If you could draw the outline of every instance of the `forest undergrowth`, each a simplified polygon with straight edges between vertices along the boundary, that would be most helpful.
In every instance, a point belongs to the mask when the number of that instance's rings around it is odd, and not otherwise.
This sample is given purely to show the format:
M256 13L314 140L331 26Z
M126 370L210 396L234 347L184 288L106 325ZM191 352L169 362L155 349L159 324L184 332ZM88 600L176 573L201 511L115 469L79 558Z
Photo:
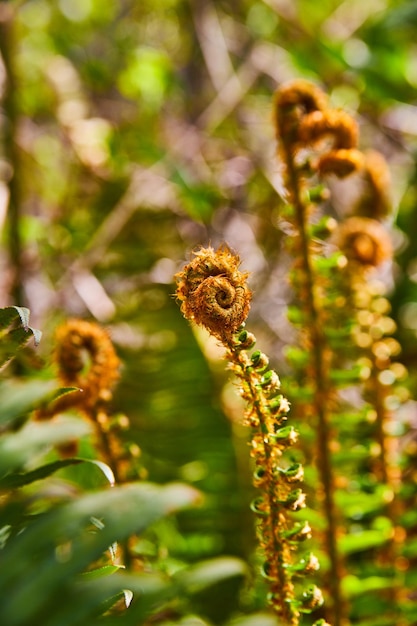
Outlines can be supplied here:
M253 479L243 489L251 494L249 506L230 521L231 508L222 520L232 534L251 537L244 549L233 551L206 531L218 513L218 500L231 500L237 483L204 489L205 456L192 458L195 443L188 432L190 460L177 472L173 463L163 467L170 480L154 479L160 460L143 453L139 425L118 407L118 386L129 373L104 324L70 316L55 328L52 362L43 368L31 343L43 342L40 331L29 326L29 310L18 301L0 310L1 345L0 424L0 623L4 626L86 626L105 625L260 626L312 624L319 626L410 626L417 622L415 595L417 567L415 462L417 451L412 432L412 416L403 411L411 398L389 298L393 275L392 207L389 167L380 152L361 148L358 124L350 114L333 106L324 92L309 80L297 79L279 87L273 104L277 146L276 164L282 169L284 198L277 198L268 226L268 246L279 248L286 270L287 318L291 330L285 352L286 365L282 376L273 365L277 360L251 330L250 310L258 295L250 289L250 272L240 270L246 259L226 243L214 249L206 240L175 275L177 297L189 336L220 349L242 401L238 425L245 439L244 466ZM163 375L144 332L144 368L150 377ZM170 416L166 396L155 394L145 421L150 426L161 405ZM160 361L172 334L154 339ZM191 386L186 367L177 385ZM236 522L246 523L250 514L248 535L239 529ZM229 445L238 447L227 421ZM177 375L185 361L177 360L171 364ZM183 405L184 422L192 418ZM216 403L206 402L209 415ZM160 433L152 432L155 447Z

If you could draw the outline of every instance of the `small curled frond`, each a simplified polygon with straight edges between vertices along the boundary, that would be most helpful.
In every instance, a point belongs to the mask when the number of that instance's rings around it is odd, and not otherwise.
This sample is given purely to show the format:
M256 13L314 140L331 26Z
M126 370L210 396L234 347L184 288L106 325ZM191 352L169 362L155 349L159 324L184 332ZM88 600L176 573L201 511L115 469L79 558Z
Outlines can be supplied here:
M392 258L393 253L391 240L386 230L381 223L376 220L370 218L354 216L349 218L336 229L333 234L335 242L348 259L364 269L376 267L383 262Z
M340 178L344 178L355 172L359 172L363 168L364 160L363 154L359 150L351 148L353 149L346 149L332 150L319 158L317 167L321 176L325 176L329 174L333 174Z
M328 104L328 99L326 94L318 87L309 81L302 79L295 79L281 86L276 96L277 102L277 109L282 110L289 109L295 106L300 107L307 113L317 110L321 110L327 108Z
M275 103L275 121L277 138L283 152L283 162L288 164L288 160L293 158L307 149L307 159L298 164L296 159L294 163L300 171L310 175L316 173L323 177L332 174L340 178L344 178L353 173L361 171L364 165L364 155L357 149L359 132L357 123L350 115L341 110L334 109L329 106L327 96L316 86L306 81L297 80L281 87L277 93Z
M216 251L210 247L201 249L193 253L195 258L188 264L175 276L177 283L177 290L176 294L181 303L181 310L184 317L204 327L213 335L222 341L230 339L236 331L246 319L250 308L251 292L246 284L248 273L239 271L240 258L224 245Z
M299 131L299 140L305 144L313 144L329 136L333 138L335 150L356 148L358 141L358 127L356 122L350 115L343 111L332 109L328 109L324 111L316 111L304 116L300 122Z
M315 572L319 566L317 558L311 554L296 561L295 556L299 544L310 537L311 530L308 524L296 523L292 518L293 513L304 509L306 496L302 488L304 473L302 465L287 458L287 451L297 442L298 434L294 427L286 424L290 408L288 400L280 393L280 379L275 370L270 369L268 356L259 350L253 350L256 342L255 336L243 327L249 310L251 293L246 284L247 274L239 271L240 258L224 246L215 251L211 248L203 248L194 253L194 259L177 274L177 296L184 316L205 327L225 345L228 364L238 379L240 393L246 404L243 423L251 430L250 452L254 466L253 483L260 493L250 504L257 519L257 533L264 560L262 572L269 585L268 601L276 613L287 626L298 626L300 614L319 606L318 589L313 598L300 597L293 579Z
M94 323L77 319L71 319L57 329L55 359L58 366L58 376L64 385L77 387L82 390L62 397L62 402L68 405L77 407L88 412L95 408L108 402L112 396L112 390L119 377L120 363L108 334L103 328Z
M308 81L302 79L298 79L285 84L277 91L275 103L275 123L277 131L277 137L281 139L285 139L290 143L297 137L299 122L304 116L312 112L326 109L328 105L327 97L323 91Z
M349 559L340 549L338 539L346 523L338 499L340 465L334 444L338 434L337 413L345 410L344 386L356 382L358 394L371 406L380 454L377 462L371 461L374 474L395 493L396 481L391 459L393 445L390 439L391 405L386 401L397 372L404 377L404 369L391 362L397 348L390 335L393 326L385 311L379 312L385 287L380 275L373 280L372 272L393 256L392 243L384 222L391 209L389 170L384 157L376 151L364 152L358 146L358 124L346 112L333 109L314 85L297 87L296 83L279 89L276 99L276 125L279 155L283 163L284 183L289 201L284 213L292 228L287 243L294 260L290 277L297 306L289 310L289 317L298 330L303 351L291 350L291 362L300 374L296 389L303 391L294 406L300 420L308 414L317 435L315 442L318 474L321 483L323 512L326 521L323 536L329 560L326 616L331 615L335 626L347 623L350 607L341 582ZM287 510L301 502L302 493L291 485L292 478L299 475L297 467L289 467L280 477L286 481L289 490L280 498L280 505ZM321 606L322 594L313 586L304 592L300 612ZM391 563L398 547L393 545L384 546L381 562ZM353 174L350 185L327 180L328 175L343 179ZM397 514L395 504L387 506L387 513L393 520ZM306 570L314 568L315 560L304 560ZM322 618L313 626L326 626L327 622ZM291 436L284 426L278 431ZM398 599L394 590L394 602Z
M76 389L59 397L51 403L39 409L36 413L36 419L42 420L49 419L65 411L72 410L79 412L87 419L92 422L98 439L97 444L103 459L112 469L114 475L119 481L123 461L118 440L111 431L108 409L114 387L120 376L120 363L108 333L97 324L79 319L70 319L56 330L56 344L54 359L58 369L58 378L63 386ZM75 441L65 446L58 446L59 453L64 456L72 456L77 453L78 445Z
M318 150L322 144L324 146L318 156L315 167L320 175L334 174L339 178L344 178L356 171L360 171L364 163L364 156L356 147L358 143L358 126L354 119L343 111L328 109L324 111L316 111L305 116L300 121L298 137L301 146L312 146Z

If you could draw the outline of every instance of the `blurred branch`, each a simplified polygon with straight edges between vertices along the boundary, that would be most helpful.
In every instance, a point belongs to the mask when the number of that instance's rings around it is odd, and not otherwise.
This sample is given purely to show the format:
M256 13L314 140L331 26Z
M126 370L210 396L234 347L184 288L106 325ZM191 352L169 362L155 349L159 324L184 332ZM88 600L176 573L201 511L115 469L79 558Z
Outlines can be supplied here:
M225 84L234 73L233 66L230 59L228 50L219 19L215 8L212 2L200 2L196 4L192 3L192 7L196 32L209 75L212 82L217 91L220 91Z
M5 89L3 99L3 107L5 118L3 129L3 140L4 154L10 169L10 177L8 182L9 194L8 221L8 251L12 273L10 289L10 295L13 302L24 305L22 253L22 242L20 229L21 215L21 191L17 175L19 169L19 153L16 143L16 132L18 121L18 111L16 94L17 90L13 62L13 24L14 10L5 3L0 3L0 52L4 66L5 78Z
M70 282L94 317L100 321L104 321L112 317L115 311L114 305L105 290L102 284L92 272L93 267L104 257L109 246L120 233L140 206L161 207L170 206L176 208L175 186L167 179L167 173L163 171L162 160L147 169L136 168L133 174L130 184L124 194L108 216L98 228L87 249L82 256L71 264L61 278L61 286Z
M123 229L139 206L158 207L164 207L169 206L174 207L175 201L174 185L168 179L168 173L162 169L162 159L149 168L145 169L138 167L134 170L130 184L125 193L108 216L97 230L82 258L82 261L76 261L71 268L72 270L77 267L91 268L101 260L109 245Z
M266 4L272 8L280 17L285 19L290 22L298 22L297 17L297 12L296 5L290 0L263 0Z
M198 124L211 131L222 123L235 108L249 90L259 76L259 70L255 67L252 57L253 51L249 57L239 68L237 72L232 74L229 79L219 91L217 95L198 118Z
M337 6L333 13L331 13L323 23L322 28L323 33L327 36L337 40L346 40L353 36L363 25L368 19L375 15L376 12L382 8L378 1L362 2L360 0L353 3L346 0Z

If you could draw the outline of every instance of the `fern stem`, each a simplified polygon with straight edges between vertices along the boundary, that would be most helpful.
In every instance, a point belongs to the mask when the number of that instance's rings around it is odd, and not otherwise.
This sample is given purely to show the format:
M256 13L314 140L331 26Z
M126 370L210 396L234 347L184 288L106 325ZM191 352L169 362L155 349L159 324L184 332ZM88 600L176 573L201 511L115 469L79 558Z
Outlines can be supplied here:
M331 458L330 443L329 378L325 358L326 342L323 332L316 295L316 282L311 263L310 250L306 219L307 208L302 200L300 184L296 167L293 160L291 147L283 140L283 151L287 165L288 186L291 191L299 237L301 258L305 282L304 300L308 319L307 330L310 341L315 374L313 378L316 390L314 404L318 420L317 445L318 449L319 469L323 490L324 502L324 510L327 522L326 535L327 548L330 561L329 588L333 603L333 612L332 621L335 626L341 626L344 622L344 603L340 586L341 576L341 566L340 557L337 545L337 525L334 498L334 485Z
M290 513L305 507L305 494L299 486L303 479L303 469L300 463L281 463L282 454L297 440L297 434L293 426L284 426L289 410L289 403L280 392L280 381L275 371L269 368L269 358L258 350L250 353L256 341L254 335L243 328L248 313L251 293L246 284L247 274L237 270L241 259L224 246L215 251L211 248L202 248L194 253L194 259L175 276L177 283L177 296L180 300L182 313L186 318L203 326L223 344L227 351L226 357L240 382L240 391L246 402L244 425L251 427L251 454L255 463L253 483L259 490L260 495L253 501L251 507L258 519L258 536L265 560L262 569L271 589L267 599L284 626L298 626L301 613L310 613L323 604L322 592L315 584L304 590L301 598L296 597L293 578L316 571L319 566L317 558L310 553L309 558L294 563L293 554L299 542L310 537L310 528L307 522L294 524Z
M286 626L299 626L299 613L294 604L295 596L290 572L286 556L289 551L285 541L281 536L280 532L285 524L284 518L280 512L276 500L276 487L271 479L269 480L266 492L269 514L265 520L268 527L267 535L272 538L272 553L277 566L278 582L280 590L279 601L279 614ZM268 473L270 473L273 464L271 447L267 440L268 428L265 417L266 409L263 405L262 398L255 379L250 374L250 363L246 354L235 348L232 344L228 342L230 361L235 364L241 373L241 377L246 383L251 398L251 402L259 422L259 429L262 435L265 458Z

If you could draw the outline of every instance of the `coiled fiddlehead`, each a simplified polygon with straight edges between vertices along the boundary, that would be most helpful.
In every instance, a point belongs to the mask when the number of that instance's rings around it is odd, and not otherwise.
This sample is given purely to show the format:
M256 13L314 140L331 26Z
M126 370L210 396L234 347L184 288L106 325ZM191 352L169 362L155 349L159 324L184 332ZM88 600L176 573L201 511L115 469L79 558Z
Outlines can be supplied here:
M56 333L56 343L55 360L58 366L58 375L63 384L76 387L82 391L73 393L63 398L72 406L77 406L88 414L97 409L99 404L105 405L112 397L112 390L119 377L120 362L116 354L108 333L98 325L84 320L72 319L59 327Z
M119 482L123 477L125 463L119 440L115 433L109 415L109 404L113 395L113 389L120 376L120 363L108 333L97 324L79 319L70 319L56 330L56 345L54 357L58 370L58 377L62 385L76 389L61 396L49 406L38 412L37 419L46 419L63 412L71 410L78 411L93 424L96 437L96 444L103 460L112 470L116 481ZM59 449L65 456L76 454L77 450L76 446L71 444L65 449Z
M383 225L374 219L364 217L354 216L344 221L333 233L333 241L345 255L349 261L355 265L356 271L361 267L365 269L379 266L383 262L392 258L393 253L391 240L386 230Z
M303 480L303 469L301 464L290 462L285 457L285 451L295 443L298 435L294 427L285 425L290 406L280 391L280 381L275 371L269 368L267 356L258 350L248 353L255 345L255 337L244 329L243 325L249 312L251 293L246 284L248 274L239 271L239 257L231 252L226 246L215 251L211 248L203 248L194 254L194 259L177 274L177 296L181 303L181 309L185 317L204 327L225 345L227 359L240 384L240 392L246 402L245 425L251 428L251 455L254 460L254 485L261 493L250 506L258 519L257 531L265 560L262 571L270 587L269 602L284 624L294 626L298 624L301 613L308 613L322 604L322 597L319 589L313 584L298 597L293 579L318 569L318 560L311 554L297 560L294 554L299 543L310 537L311 532L308 523L294 523L290 514L305 507L305 494L300 486Z
M178 280L177 297L182 302L181 310L186 318L192 320L208 329L210 333L222 341L233 334L245 320L249 312L251 293L246 284L248 273L243 273L238 270L240 260L238 256L231 254L226 246L215 251L210 248L202 249L194 253L195 258L177 276Z
M395 459L390 399L393 379L404 375L404 369L390 361L395 354L395 342L389 335L394 328L386 313L389 308L380 272L392 257L393 249L384 221L390 210L389 170L383 156L374 151L362 152L358 147L358 125L348 113L331 108L324 93L310 82L296 80L282 86L276 94L275 116L279 153L284 167L288 204L282 212L293 228L287 245L294 259L291 278L296 306L290 308L290 318L299 330L300 349L288 351L298 372L293 410L302 419L311 414L312 432L317 432L315 449L323 499L317 498L325 517L325 545L329 560L329 571L324 587L329 599L326 607L335 626L343 625L357 608L341 584L347 571L357 573L354 562L339 549L343 541L350 542L348 512L340 495L342 485L354 485L351 465L343 462L343 451L339 453L339 442L354 446L358 434L345 416L355 415L355 424L369 434L369 453L362 463L358 460L355 469L360 485L376 477L384 484L388 500L381 505L394 529L398 513L394 496L398 481L394 467ZM389 564L395 562L399 543L393 530L391 538L387 535L375 561L375 570L388 576ZM394 617L398 610L398 579L393 575L385 596ZM333 177L344 179L353 174L346 200L339 203L333 192L341 188ZM357 404L356 415L346 398L354 398ZM378 450L378 458L373 458L372 449ZM366 421L372 419L373 429Z

